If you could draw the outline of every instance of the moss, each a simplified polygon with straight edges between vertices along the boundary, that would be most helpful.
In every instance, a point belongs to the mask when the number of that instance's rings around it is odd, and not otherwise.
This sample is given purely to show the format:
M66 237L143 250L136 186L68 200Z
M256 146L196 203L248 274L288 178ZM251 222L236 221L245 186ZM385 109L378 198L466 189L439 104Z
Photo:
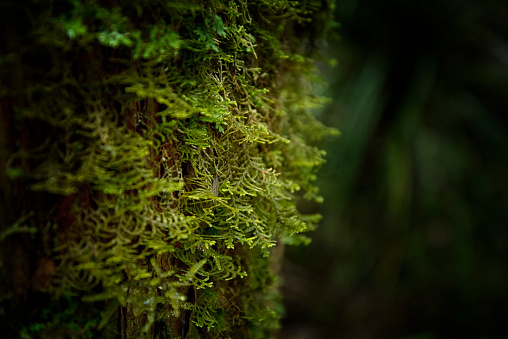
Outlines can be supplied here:
M316 75L309 47L327 28L312 24L312 19L329 11L330 3L318 1L74 1L52 1L42 8L36 1L19 10L28 13L23 46L15 46L1 60L21 74L21 84L16 85L6 69L0 75L14 86L2 89L2 101L7 102L24 140L13 149L8 167L11 183L21 182L30 189L23 194L45 200L46 212L34 211L33 204L19 204L20 213L13 222L31 212L29 225L42 234L38 249L56 266L43 290L56 298L70 291L84 301L104 306L101 319L87 323L96 333L116 322L122 337L149 337L268 338L278 326L280 312L276 273L270 269L270 250L278 243L309 242L300 233L314 229L319 217L302 215L297 208L299 198L320 200L313 182L325 154L314 145L324 135L335 132L319 124L308 112L323 100L310 94L309 85ZM17 23L6 23L11 30Z

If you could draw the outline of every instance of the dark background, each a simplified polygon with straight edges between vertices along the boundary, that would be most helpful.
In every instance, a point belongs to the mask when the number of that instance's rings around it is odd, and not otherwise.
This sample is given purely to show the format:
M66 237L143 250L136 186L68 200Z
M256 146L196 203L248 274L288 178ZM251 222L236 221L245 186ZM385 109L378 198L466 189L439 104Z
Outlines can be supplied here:
M283 288L286 312L279 338L508 338L508 127L505 117L508 111L508 1L468 1L338 0L335 12L341 40L331 42L323 53L338 60L337 67L321 66L330 84L326 94L334 100L319 114L322 121L341 130L342 136L326 142L327 162L320 174L321 193L325 198L325 204L302 206L310 212L318 211L325 216L309 247L288 247L283 272Z

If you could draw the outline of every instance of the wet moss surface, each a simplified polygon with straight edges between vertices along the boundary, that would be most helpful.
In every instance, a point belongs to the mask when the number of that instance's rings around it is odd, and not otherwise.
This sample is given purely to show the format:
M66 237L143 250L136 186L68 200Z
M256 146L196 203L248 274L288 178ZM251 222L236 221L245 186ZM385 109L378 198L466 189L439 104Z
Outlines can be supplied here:
M321 200L313 183L325 153L315 145L325 135L335 133L315 120L310 111L324 100L312 94L311 87L318 80L314 64L314 44L331 25L328 2L304 1L72 1L18 4L2 3L5 13L3 43L8 52L1 54L1 94L3 127L2 160L6 159L1 237L3 244L2 265L3 313L11 311L10 304L45 299L24 316L12 314L13 321L1 323L8 331L28 337L59 335L63 337L267 338L277 329L282 311L275 267L283 245L307 243L310 239L301 233L315 229L320 216L301 214L296 206L300 199ZM12 250L21 255L11 261Z

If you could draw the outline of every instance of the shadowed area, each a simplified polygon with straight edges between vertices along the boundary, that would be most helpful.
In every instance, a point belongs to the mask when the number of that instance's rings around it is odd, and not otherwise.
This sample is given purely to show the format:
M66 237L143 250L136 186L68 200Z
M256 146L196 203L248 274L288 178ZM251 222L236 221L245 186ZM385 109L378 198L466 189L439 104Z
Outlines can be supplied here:
M340 29L341 41L333 43L325 53L340 60L337 68L322 67L331 84L328 93L334 102L319 116L325 123L340 129L343 135L327 144L328 162L321 174L321 192L326 199L323 205L305 207L322 212L324 219L309 248L291 248L285 266L284 290L287 313L281 338L447 338L506 338L508 314L508 228L507 200L508 131L505 117L508 105L508 4L503 1L406 1L346 0L337 2L336 18L342 25Z

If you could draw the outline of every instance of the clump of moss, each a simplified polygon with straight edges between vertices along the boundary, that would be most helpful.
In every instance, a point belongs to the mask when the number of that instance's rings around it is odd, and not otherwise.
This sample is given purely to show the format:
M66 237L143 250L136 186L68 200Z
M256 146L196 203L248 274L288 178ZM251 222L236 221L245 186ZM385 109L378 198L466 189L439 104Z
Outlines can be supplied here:
M314 145L322 136L334 132L319 124L309 112L323 100L310 93L309 85L316 73L312 58L312 43L328 28L311 20L331 11L326 1L52 1L44 9L36 2L21 8L29 21L24 37L32 46L14 46L10 54L2 56L2 62L19 71L21 84L8 79L9 71L1 71L2 80L11 81L12 87L3 89L1 94L14 116L13 124L24 140L13 150L7 170L12 182L20 181L30 189L23 193L44 200L45 212L34 210L33 204L19 204L19 215L34 213L29 220L41 235L38 250L55 265L42 289L55 296L68 293L105 307L94 330L98 332L116 322L121 336L130 338L147 337L268 338L278 326L280 311L275 272L270 269L270 251L284 241L297 244L309 240L300 234L315 228L319 216L301 214L296 207L300 198L320 200L313 182L325 154Z

